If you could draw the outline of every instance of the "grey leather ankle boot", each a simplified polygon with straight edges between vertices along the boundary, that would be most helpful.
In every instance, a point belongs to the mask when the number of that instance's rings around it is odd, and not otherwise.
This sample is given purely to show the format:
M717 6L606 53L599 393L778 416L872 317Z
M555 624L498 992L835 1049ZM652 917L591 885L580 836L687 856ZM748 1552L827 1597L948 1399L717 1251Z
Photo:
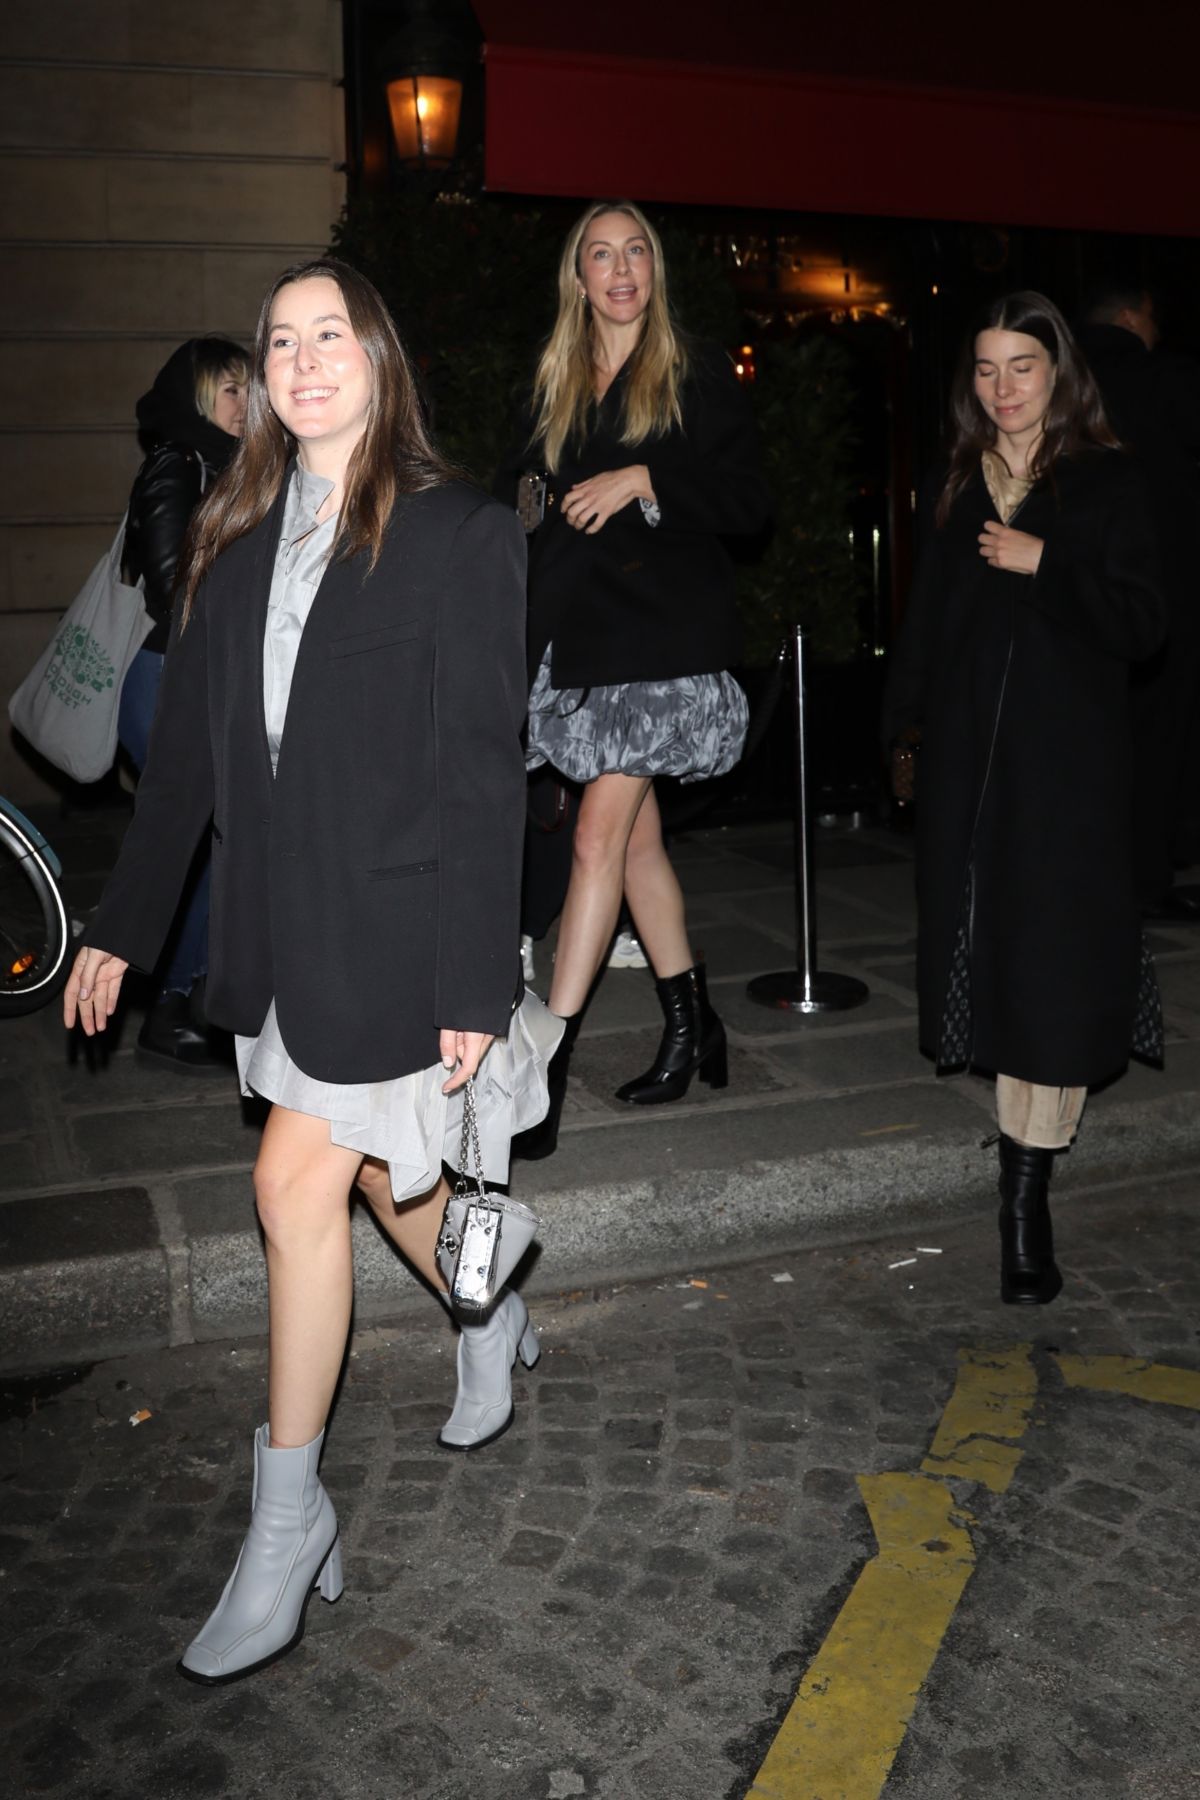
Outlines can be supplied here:
M517 1354L528 1369L534 1367L540 1355L540 1345L523 1300L514 1291L506 1289L487 1319L479 1325L461 1324L458 1351L458 1392L453 1412L436 1440L445 1449L466 1451L478 1449L498 1438L512 1423L514 1411L511 1394L511 1371Z
M337 1522L333 1506L317 1475L324 1433L300 1448L277 1449L269 1447L269 1426L262 1425L254 1436L255 1466L251 1525L218 1605L177 1666L183 1676L202 1685L219 1685L240 1679L272 1663L294 1648L303 1636L306 1607L315 1586L329 1603L339 1599L343 1587Z

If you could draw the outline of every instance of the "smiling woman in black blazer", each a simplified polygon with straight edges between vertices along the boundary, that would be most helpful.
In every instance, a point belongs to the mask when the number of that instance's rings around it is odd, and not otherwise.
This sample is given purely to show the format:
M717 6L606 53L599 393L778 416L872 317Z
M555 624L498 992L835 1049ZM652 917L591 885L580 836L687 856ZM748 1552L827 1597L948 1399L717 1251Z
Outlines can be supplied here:
M351 269L329 261L285 271L262 307L242 450L194 518L161 693L133 824L66 991L66 1023L103 1031L127 966L153 967L196 845L212 823L213 871L209 1014L236 1034L242 1088L273 1101L254 1176L266 1246L270 1304L270 1422L255 1435L256 1506L234 1577L179 1668L190 1678L216 1684L250 1673L298 1643L313 1585L330 1601L342 1590L337 1524L316 1467L351 1316L349 1199L356 1182L395 1241L437 1290L445 1291L434 1253L462 1111L461 1087L476 1072L485 1165L494 1179L506 1178L509 1135L545 1112L545 1062L556 1033L539 1001L519 1000L518 897L524 798L524 547L513 515L455 477L425 435L410 367L378 294ZM479 1448L510 1423L512 1361L536 1361L537 1341L519 1296L506 1292L486 1323L462 1330L458 1398L439 1440L450 1449Z

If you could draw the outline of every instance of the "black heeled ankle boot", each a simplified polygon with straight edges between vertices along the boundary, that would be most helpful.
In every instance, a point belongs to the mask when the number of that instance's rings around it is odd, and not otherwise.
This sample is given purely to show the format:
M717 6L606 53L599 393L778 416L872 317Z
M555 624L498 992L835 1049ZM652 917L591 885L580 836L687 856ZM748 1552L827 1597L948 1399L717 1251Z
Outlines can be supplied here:
M642 1075L624 1084L615 1094L618 1099L635 1105L662 1104L685 1096L693 1074L716 1089L728 1085L726 1036L723 1024L708 1002L704 969L700 964L671 978L656 981L656 989L666 1024L654 1064Z
M560 1119L566 1092L569 1061L584 1015L580 1012L567 1018L563 1035L548 1067L547 1082L549 1098L549 1108L544 1120L511 1138L510 1157L516 1160L541 1160L553 1154L557 1146Z
M199 997L199 1008L194 988L192 994L169 992L160 994L148 1010L135 1044L135 1060L142 1064L173 1068L190 1074L227 1076L231 1059L222 1056L208 1029L203 1010L203 991Z
M1054 1152L1020 1143L1002 1134L999 1139L1001 1209L998 1217L1001 1242L1001 1300L1010 1304L1048 1304L1062 1289L1062 1276L1055 1262L1048 1190Z

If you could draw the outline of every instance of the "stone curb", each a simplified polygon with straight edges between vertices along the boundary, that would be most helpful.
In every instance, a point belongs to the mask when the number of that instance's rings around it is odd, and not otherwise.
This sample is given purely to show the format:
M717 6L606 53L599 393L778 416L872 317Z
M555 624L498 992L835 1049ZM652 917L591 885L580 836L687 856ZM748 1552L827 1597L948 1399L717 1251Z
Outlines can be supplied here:
M705 1265L794 1253L818 1244L884 1234L903 1238L989 1211L995 1197L995 1153L981 1150L980 1133L964 1130L922 1140L895 1140L671 1177L669 1171L638 1182L562 1189L535 1201L544 1223L540 1251L522 1282L529 1295L703 1271ZM95 1361L140 1350L265 1332L267 1287L260 1238L253 1229L187 1239L172 1198L149 1190L162 1237L159 1246L11 1266L0 1272L0 1369L28 1369L77 1360ZM1110 1106L1090 1119L1079 1150L1057 1173L1055 1191L1061 1203L1101 1186L1200 1166L1200 1094L1183 1091L1152 1102ZM427 1303L420 1284L408 1275L363 1207L354 1220L357 1323L403 1315Z

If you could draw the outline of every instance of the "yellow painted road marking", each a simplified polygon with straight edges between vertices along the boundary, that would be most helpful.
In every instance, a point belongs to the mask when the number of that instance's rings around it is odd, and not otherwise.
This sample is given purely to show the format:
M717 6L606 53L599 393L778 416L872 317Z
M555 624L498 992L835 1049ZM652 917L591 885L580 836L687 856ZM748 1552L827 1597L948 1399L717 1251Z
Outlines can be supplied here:
M1200 1410L1200 1372L1123 1356L1086 1356L1058 1354L1055 1358L1068 1385Z
M1027 1344L1001 1349L969 1349L960 1351L957 1381L921 1469L927 1474L959 1477L979 1482L997 1494L1007 1490L1022 1453L1015 1442L1023 1436L1036 1393L1036 1378ZM994 1439L1015 1440L1005 1444Z
M956 1514L951 1492L935 1477L971 1479L999 1494L1007 1489L1023 1452L1020 1447L1037 1389L1029 1345L961 1350L956 1383L919 1474L894 1473L857 1478L879 1546L878 1555L865 1566L805 1676L746 1800L879 1800L919 1696L975 1563L966 1514ZM1200 1372L1128 1357L1055 1355L1067 1385L1200 1410Z
M969 1532L952 1517L955 1502L948 1488L921 1475L894 1473L858 1479L879 1546L879 1555L864 1568L823 1645L805 1675L796 1698L750 1790L750 1796L784 1800L875 1800L885 1783L923 1685L975 1562Z
M1006 1489L1022 1453L1016 1442L1026 1429L1036 1386L1029 1346L961 1351L956 1382L921 1474L895 1473L857 1478L880 1549L864 1568L810 1667L748 1794L746 1800L879 1800L916 1703L975 1563L971 1539L947 1485L931 1476L971 1478L999 1493Z

